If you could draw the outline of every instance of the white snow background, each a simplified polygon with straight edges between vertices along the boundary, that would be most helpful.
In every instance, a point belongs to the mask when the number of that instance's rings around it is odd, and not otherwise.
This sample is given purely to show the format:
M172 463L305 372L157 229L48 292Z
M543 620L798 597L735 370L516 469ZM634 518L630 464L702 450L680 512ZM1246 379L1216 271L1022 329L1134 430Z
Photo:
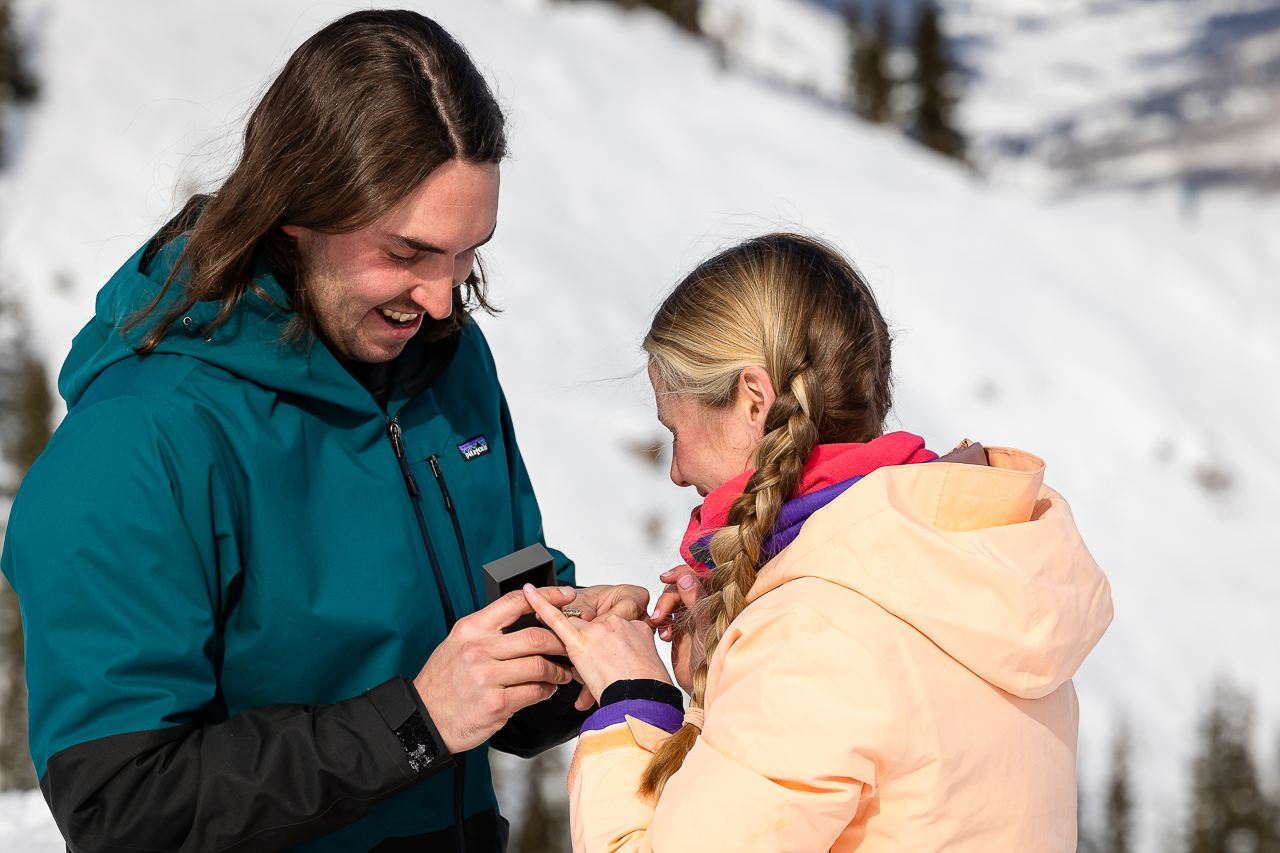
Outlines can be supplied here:
M698 259L740 237L783 227L825 237L847 252L869 277L896 332L897 405L891 426L917 432L942 453L963 438L1023 448L1047 459L1047 481L1069 499L1089 546L1112 580L1117 619L1075 679L1081 702L1081 769L1087 807L1096 812L1112 733L1123 718L1134 724L1143 850L1156 849L1181 830L1196 721L1219 674L1247 687L1258 700L1262 755L1274 757L1280 709L1280 554L1275 535L1280 507L1280 274L1280 197L1205 193L1194 216L1184 215L1174 190L1061 197L987 184L888 130L863 124L841 111L718 67L710 50L657 16L592 2L405 2L440 21L472 51L510 113L511 158L504 163L499 228L484 256L502 315L484 320L544 512L548 540L577 558L581 580L657 584L695 500L634 449L660 438L637 344L659 299ZM42 97L17 123L9 165L0 178L0 283L24 305L35 341L54 375L74 335L90 317L97 289L193 189L214 186L254 96L304 38L357 3L259 0L19 0L20 23L33 37ZM63 849L37 793L0 795L0 851L38 853Z

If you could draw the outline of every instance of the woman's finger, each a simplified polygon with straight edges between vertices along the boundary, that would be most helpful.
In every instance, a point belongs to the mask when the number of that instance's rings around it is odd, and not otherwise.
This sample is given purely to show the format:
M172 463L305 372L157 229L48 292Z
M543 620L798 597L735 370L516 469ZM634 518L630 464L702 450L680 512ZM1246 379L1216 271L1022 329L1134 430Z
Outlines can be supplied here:
M668 584L663 592L659 597L649 621L652 626L661 627L669 621L671 616L680 604L680 597L674 584Z
M699 578L691 572L681 576L676 583L681 603L687 608L692 608L699 600L705 596L705 592Z
M566 650L571 653L581 646L581 636L579 632L560 609L552 604L531 584L525 584L523 590L527 600L544 624L554 632L566 646Z
M686 564L682 563L662 573L659 577L660 580L668 584L674 583L677 578L682 571L689 571L692 569Z

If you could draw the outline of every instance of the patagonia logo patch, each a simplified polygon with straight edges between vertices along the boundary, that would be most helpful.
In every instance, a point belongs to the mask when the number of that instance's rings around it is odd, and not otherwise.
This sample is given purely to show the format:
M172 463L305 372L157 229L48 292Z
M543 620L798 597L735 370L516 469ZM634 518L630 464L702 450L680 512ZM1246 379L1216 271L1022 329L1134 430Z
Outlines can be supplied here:
M489 453L491 449L484 436L478 436L468 441L457 445L458 449L465 461L471 461L484 455Z

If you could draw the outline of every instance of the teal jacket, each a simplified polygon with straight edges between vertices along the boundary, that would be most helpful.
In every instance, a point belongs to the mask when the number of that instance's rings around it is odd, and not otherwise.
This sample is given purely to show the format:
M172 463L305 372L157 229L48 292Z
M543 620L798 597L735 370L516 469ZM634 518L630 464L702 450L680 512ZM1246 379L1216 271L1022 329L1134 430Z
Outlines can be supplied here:
M279 343L288 314L254 295L246 296L228 323L206 334L219 305L198 303L149 356L138 358L119 326L158 291L182 242L158 249L156 241L131 259L98 294L97 315L76 338L58 382L69 413L25 479L13 508L1 565L19 595L25 629L31 750L46 798L72 850L370 850L387 838L424 836L418 846L491 850L502 843L485 746L450 759L410 683L456 619L483 606L482 565L542 539L541 518L490 352L477 326L436 344L412 343L400 359L386 412L318 341L308 350ZM567 691L514 717L494 745L525 756L570 738L582 719ZM287 302L265 263L255 278L277 305ZM559 577L572 583L573 565L557 553ZM402 455L392 446L392 423L402 438Z

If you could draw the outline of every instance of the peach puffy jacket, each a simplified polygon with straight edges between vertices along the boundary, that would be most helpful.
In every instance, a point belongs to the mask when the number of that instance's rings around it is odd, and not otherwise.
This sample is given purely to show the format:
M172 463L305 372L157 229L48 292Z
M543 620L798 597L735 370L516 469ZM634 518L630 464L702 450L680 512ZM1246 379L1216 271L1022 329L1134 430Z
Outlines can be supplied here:
M636 796L637 781L663 731L634 718L581 737L569 775L574 851L875 851L972 853L1072 851L1076 843L1075 765L1078 705L1070 679L1113 616L1108 581L1084 546L1065 500L1043 484L1044 462L1019 450L988 448L985 465L939 462L883 468L869 475L809 519L796 540L762 569L743 610L720 642L709 669L705 725L701 736L655 807Z

